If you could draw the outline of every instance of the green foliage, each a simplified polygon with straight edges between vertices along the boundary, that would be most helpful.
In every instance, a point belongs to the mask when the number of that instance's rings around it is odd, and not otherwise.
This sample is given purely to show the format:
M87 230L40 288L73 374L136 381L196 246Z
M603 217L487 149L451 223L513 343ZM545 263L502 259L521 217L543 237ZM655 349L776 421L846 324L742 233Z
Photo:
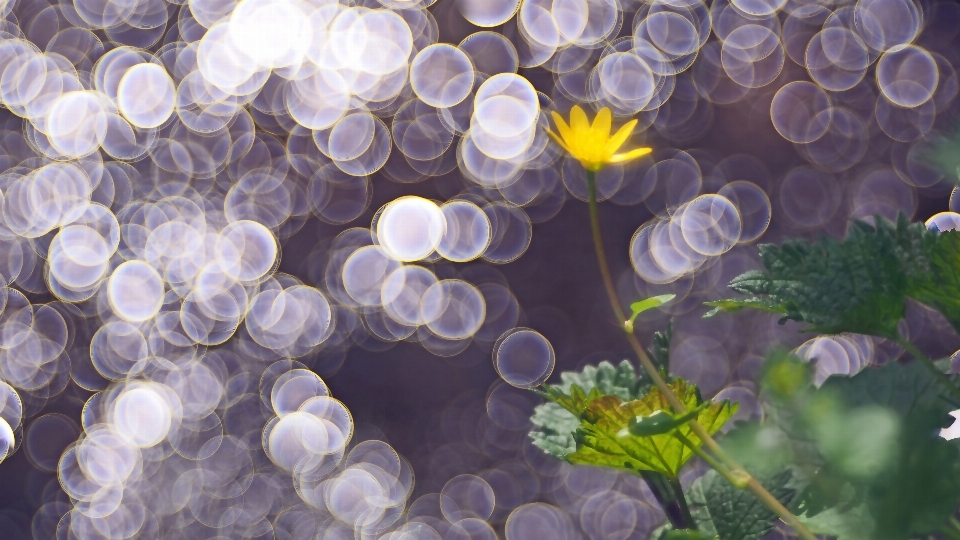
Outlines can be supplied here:
M808 323L808 330L825 333L849 332L897 338L897 323L903 318L906 298L911 297L940 311L960 331L960 231L942 232L927 230L922 223L912 224L901 214L895 224L876 216L874 226L861 221L852 222L847 239L822 238L812 243L802 240L789 240L781 246L760 245L760 253L766 272L750 271L730 281L730 288L751 297L743 299L728 299L707 303L715 308L704 316L711 316L721 311L737 311L747 307L782 314L781 322L792 320Z
M676 294L668 294L666 295L661 295L648 298L641 301L635 302L630 305L631 311L631 316L625 323L627 330L632 332L635 318L644 312L659 307L669 302L675 298Z
M671 345L673 325L671 320L668 324L664 332L654 332L652 340L652 345L649 351L650 356L654 364L661 370L666 370L669 365L670 343Z
M650 382L644 378L638 377L631 363L624 359L619 365L615 366L606 360L595 366L587 366L580 372L565 372L561 374L561 383L556 385L545 385L541 394L552 400L564 400L564 396L583 395L596 391L603 395L613 395L625 400L635 399L646 393L650 386ZM573 436L580 423L579 415L582 410L572 401L565 401L568 407L574 407L574 412L554 401L550 401L537 407L531 419L535 427L531 434L534 444L550 455L562 459L576 451L576 443Z
M954 231L949 231L938 234L936 242L931 249L929 259L929 271L916 276L910 283L908 296L941 312L951 323L956 330L960 333L960 232Z
M832 376L818 389L809 386L809 364L781 352L771 357L761 382L768 397L765 423L743 423L726 435L722 443L729 454L742 463L749 463L765 471L791 470L796 485L803 489L793 508L801 520L815 533L835 536L842 540L903 540L937 532L960 503L960 448L938 436L939 429L949 422L948 412L956 408L934 376L918 363L892 363L876 368L869 368L852 377Z
M689 490L688 495L700 530L705 533L714 534L721 540L759 540L776 526L777 516L748 491L736 488L716 472L711 470L707 474L696 480ZM758 481L778 500L785 505L789 505L796 495L796 490L791 486L792 474L788 468L778 473L764 477L759 477Z
M598 465L635 472L641 470L658 472L672 478L677 477L681 468L693 455L693 450L681 442L683 438L697 448L703 443L693 432L687 423L682 423L670 432L641 437L632 435L628 427L638 417L647 417L659 411L669 410L669 404L656 386L641 399L626 402L615 396L605 396L592 400L581 415L581 423L575 434L578 450L565 458L572 463ZM736 412L736 406L725 401L710 404L698 412L696 418L708 433L715 433ZM681 379L676 379L671 386L686 408L692 410L698 409L702 402L696 387Z

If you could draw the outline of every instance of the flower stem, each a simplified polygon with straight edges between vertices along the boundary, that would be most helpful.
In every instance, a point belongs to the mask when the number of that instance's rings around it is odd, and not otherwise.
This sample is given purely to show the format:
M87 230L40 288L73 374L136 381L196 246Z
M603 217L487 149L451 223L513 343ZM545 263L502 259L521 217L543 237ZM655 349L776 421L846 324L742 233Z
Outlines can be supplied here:
M697 530L698 528L695 521L692 516L678 477L671 477L669 480L674 492L682 514L690 529Z
M746 472L742 467L729 457L703 427L694 418L689 424L693 432L716 457L736 476L746 479L746 488L805 540L816 540L815 536L787 509L761 485ZM587 170L590 221L594 246L605 289L612 308L617 319L623 325L627 318L621 306L607 262L600 227L596 191L595 173ZM685 406L660 375L636 336L624 324L622 328L629 343L644 369L673 409L680 414L686 412Z
M657 472L642 470L636 472L643 478L654 497L661 507L674 529L688 529L693 526L692 522L688 520L688 516L685 516L680 504L675 490L666 475Z
M686 446L705 462L733 485L739 489L745 489L747 486L748 478L738 476L733 473L707 453L702 450L699 446L695 445L679 432L674 434L680 442Z
M960 399L960 389L934 364L930 358L925 355L913 344L907 340L898 336L894 341L906 351L912 355L915 359L923 364L943 385L956 399Z

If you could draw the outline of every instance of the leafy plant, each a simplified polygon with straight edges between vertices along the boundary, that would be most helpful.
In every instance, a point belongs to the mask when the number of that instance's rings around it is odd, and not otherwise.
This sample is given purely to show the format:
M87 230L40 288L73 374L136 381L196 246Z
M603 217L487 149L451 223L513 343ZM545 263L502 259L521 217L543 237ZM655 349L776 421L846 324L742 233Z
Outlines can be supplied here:
M874 225L854 220L846 240L824 237L813 243L802 240L790 240L779 246L767 244L758 247L766 271L750 271L733 279L728 286L735 290L753 297L707 302L715 308L703 316L710 317L722 311L733 312L748 308L782 314L780 322L794 320L807 323L807 331L834 334L848 332L878 336L896 341L925 365L955 396L960 397L960 389L945 380L940 370L914 346L899 335L897 328L904 315L908 297L938 310L955 329L960 333L960 231L929 230L921 223L912 223L901 213L895 223L876 215Z
M772 357L765 375L762 395L770 401L765 421L738 426L718 443L713 436L735 411L729 404L704 403L693 385L666 377L669 329L664 343L655 341L649 355L634 334L634 322L640 313L669 300L659 297L634 303L627 318L606 259L600 227L595 173L610 163L642 154L609 157L614 150L572 143L609 137L610 111L600 110L591 127L580 107L574 107L569 127L555 115L562 138L551 133L556 143L586 168L591 234L605 293L628 343L653 384L644 395L605 394L596 384L545 388L541 394L551 402L535 413L535 444L573 463L598 465L641 474L671 520L653 535L660 540L716 538L723 540L755 540L770 530L775 516L805 540L816 540L813 531L846 539L901 540L937 532L960 540L960 523L950 515L960 503L960 450L937 436L945 408L953 407L945 393L960 397L960 390L942 369L897 333L909 297L938 310L960 332L960 232L939 232L910 222L901 214L894 224L877 216L873 224L854 222L846 239L790 240L781 246L765 245L759 248L765 271L750 271L734 279L729 286L748 297L714 301L708 317L722 311L757 309L806 324L807 331L827 333L851 332L885 337L903 346L927 371L921 375L896 362L882 375L830 379L818 389L811 384L809 365L784 353ZM679 470L695 454L716 472L699 480L692 494L696 521L678 480ZM953 158L939 161L953 167Z
M903 318L906 297L920 295L919 301L931 301L931 285L945 273L934 260L941 261L960 255L960 244L952 240L960 233L940 233L928 230L921 224L912 224L901 214L895 224L877 216L874 225L854 220L846 240L824 237L812 243L802 240L789 240L781 246L766 244L758 247L766 272L750 271L732 280L729 287L752 298L707 302L716 308L704 316L709 317L721 311L737 311L746 307L782 314L781 322L794 320L807 323L810 331L826 333L852 332L897 339L897 323ZM960 312L950 322L960 328Z
M637 377L635 370L629 361L625 360L616 366L605 360L596 366L587 366L580 372L562 372L560 385L543 385L542 395L552 400L537 407L531 419L536 429L530 434L534 444L550 455L562 459L576 451L575 432L580 423L579 417L556 401L562 397L579 393L572 388L578 388L582 392L593 393L595 389L601 395L611 395L627 400L636 399L650 389L650 382ZM556 400L549 396L557 396Z
M565 457L573 464L601 465L630 471L647 470L661 473L670 478L678 477L680 470L702 444L685 421L673 423L673 427L665 432L641 436L635 435L632 427L651 415L662 412L670 406L657 388L652 388L648 394L641 399L625 402L616 396L600 396L590 401L580 414L581 421L574 438L577 443L577 451ZM695 386L681 379L677 379L670 385L687 407L697 412L696 418L712 435L736 412L736 406L726 402L711 404L707 407L700 408L702 401Z
M693 514L702 532L714 534L721 539L756 540L763 537L774 528L777 517L773 512L758 501L752 494L736 488L719 475L716 471L710 471L696 480L689 491L690 502L694 507ZM795 498L796 490L791 486L792 472L788 468L778 473L762 477L761 482L770 493L784 504L788 504Z
M810 364L780 351L769 360L762 385L769 398L766 422L745 424L733 429L724 440L724 447L738 459L766 470L792 471L794 485L803 487L794 509L802 521L811 531L845 540L901 540L940 531L960 503L960 447L937 436L940 428L949 422L948 412L957 407L934 376L917 363L893 363L865 370L854 376L832 376L818 389L810 384Z

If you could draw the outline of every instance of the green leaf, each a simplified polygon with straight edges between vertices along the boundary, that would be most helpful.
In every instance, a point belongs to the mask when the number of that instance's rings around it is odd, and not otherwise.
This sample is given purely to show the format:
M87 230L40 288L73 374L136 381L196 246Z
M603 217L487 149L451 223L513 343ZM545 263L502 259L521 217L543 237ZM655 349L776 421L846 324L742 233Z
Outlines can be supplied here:
M620 364L615 366L607 361L602 361L596 366L585 366L581 372L562 372L560 385L544 385L548 388L554 388L566 394L570 394L572 386L576 385L588 393L595 388L603 395L615 395L625 400L635 399L645 394L649 388L651 383L645 378L638 376L632 364L627 360L623 360Z
M592 401L583 414L583 419L575 437L578 451L566 457L571 463L603 465L629 470L651 470L675 479L683 465L693 456L693 451L681 442L678 435L685 437L695 446L699 447L702 443L687 424L682 424L669 433L642 437L631 435L628 428L630 421L639 416L648 416L658 411L669 410L669 403L655 386L647 395L638 400L624 402L616 396L606 396ZM736 411L736 405L726 401L719 403L713 403L698 413L697 420L709 434L715 433ZM696 387L679 378L670 385L687 409L696 409L701 403Z
M841 397L845 405L850 408L871 405L878 405L890 409L916 426L920 425L921 429L932 431L950 424L949 412L958 408L958 404L948 395L936 377L919 362L891 363L883 366L867 368L852 377L835 375L828 378L821 387L821 391L835 393Z
M744 309L754 309L784 315L788 315L787 307L781 303L777 303L771 299L753 297L755 298L733 299L726 299L707 302L704 304L715 308L707 312L703 317L708 318L712 317L722 312L736 313Z
M740 462L767 464L767 468L790 463L804 490L795 509L813 532L835 536L842 540L904 540L937 532L960 503L960 447L937 436L939 428L950 423L947 413L957 407L946 396L943 386L920 363L892 363L863 370L855 376L832 376L818 389L797 381L808 380L803 372L792 369L802 361L791 357L773 358L763 377L767 421L762 425L742 425L728 433L722 444Z
M921 435L905 430L905 434L901 440L899 461L885 474L879 475L868 487L866 504L877 521L877 540L898 540L937 533L960 504L960 451L955 444L941 439L934 434Z
M549 402L536 407L530 420L536 428L530 433L533 444L548 454L560 459L565 459L567 455L576 451L576 444L573 435L580 423L579 418L555 403Z
M635 399L646 392L651 384L644 378L638 378L631 362L624 360L616 366L605 360L596 366L587 366L580 372L565 372L561 374L561 383L556 385L544 385L541 395L553 401L537 406L530 420L536 428L530 434L535 446L547 453L560 459L565 459L567 455L576 451L574 433L579 426L583 403L576 401L576 396L587 397L592 393L596 395L615 395L626 400Z
M765 506L749 491L736 488L715 471L711 470L695 482L689 491L690 502L697 507L697 514L701 529L714 531L721 540L757 540L765 535L775 527L777 516ZM771 476L756 478L777 499L786 506L794 499L796 492L790 485L792 475L790 469L785 469Z
M931 250L929 271L915 276L911 281L908 293L910 297L939 311L951 324L956 331L960 332L960 231L948 231L937 234L935 242Z
M632 331L634 322L637 316L646 311L652 309L659 307L669 302L675 298L676 294L667 294L651 297L631 304L630 306L632 313L626 324L628 331Z
M798 515L797 519L815 534L825 535L835 537L839 540L873 540L877 524L867 505L859 501L856 491L851 486L846 485L836 505L813 515Z
M874 226L860 221L852 222L847 239L822 238L813 243L802 240L790 240L779 246L767 244L760 246L760 253L766 272L750 271L736 278L729 284L732 289L752 297L746 300L712 304L722 309L755 308L782 314L781 322L793 320L807 323L808 330L825 333L850 332L896 338L898 323L904 314L906 296L912 282L918 279L929 279L930 258L939 233L926 230L922 223L910 224L902 214L894 224L877 215Z

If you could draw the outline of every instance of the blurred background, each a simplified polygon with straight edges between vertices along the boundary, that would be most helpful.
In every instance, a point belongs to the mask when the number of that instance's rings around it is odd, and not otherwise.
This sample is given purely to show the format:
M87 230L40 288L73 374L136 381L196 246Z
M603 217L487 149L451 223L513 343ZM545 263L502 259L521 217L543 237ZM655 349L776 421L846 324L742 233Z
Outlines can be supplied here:
M636 325L643 344L673 321L670 372L698 383L704 395L741 402L738 418L759 418L756 372L768 348L780 343L818 361L818 378L896 359L903 351L884 341L860 337L815 338L762 313L745 313L702 319L705 301L732 296L725 284L744 271L761 267L755 246L795 237L844 236L850 220L906 214L913 220L958 225L951 213L960 211L956 171L944 170L943 157L960 153L956 142L960 56L960 3L866 0L855 2L624 2L618 5L619 30L600 37L608 44L620 37L645 35L669 59L671 93L661 106L637 111L642 129L632 143L654 147L650 157L601 174L601 221L607 253L623 304L658 294L677 294L674 303L641 316ZM592 247L581 168L557 156L517 193L495 178L479 181L463 173L462 158L436 175L416 173L413 182L391 160L362 186L332 195L345 206L313 208L281 235L279 270L325 292L351 234L366 234L382 206L406 194L443 202L455 198L521 210L522 217L498 233L499 256L463 263L435 260L430 267L438 277L463 279L479 288L486 302L486 320L473 339L431 346L421 335L387 340L357 322L339 343L301 361L317 373L354 416L354 442L382 439L408 460L417 479L408 500L409 516L436 514L438 492L462 490L464 512L475 509L501 538L525 540L564 530L562 538L643 539L665 519L641 481L628 475L560 463L531 446L529 415L540 400L530 392L507 385L494 369L494 347L499 335L515 327L533 328L550 342L556 357L551 383L562 373L606 360L634 362L605 297ZM0 466L0 536L11 540L41 538L68 499L55 472L58 457L82 432L81 410L93 393L70 381L54 395L21 393L24 410L20 449ZM567 113L572 104L601 105L589 83L605 49L595 46L563 45L535 67L521 67L538 51L511 11L508 22L482 27L469 22L482 3L495 20L500 3L509 12L511 3L440 0L426 8L436 23L438 43L482 42L471 57L477 71L501 61L502 41L520 51L515 70L540 92L540 109ZM694 257L662 244L681 207L702 195L720 193L737 208L741 228L721 253ZM909 307L905 335L931 356L947 357L960 348L960 339L936 313L914 303ZM292 145L289 115L254 113L257 130ZM0 112L6 155L27 151L9 139L23 132L23 119L6 109ZM705 15L708 35L684 35L661 14ZM48 6L46 0L21 0L11 10L23 28ZM612 75L598 83L617 96L643 85L624 71L622 88ZM509 532L506 518L517 508L536 501L550 506L527 507ZM32 305L57 300L50 293L26 291ZM144 177L150 176L150 159L132 163ZM107 50L110 39L103 30L93 29ZM631 115L616 117L614 129Z

